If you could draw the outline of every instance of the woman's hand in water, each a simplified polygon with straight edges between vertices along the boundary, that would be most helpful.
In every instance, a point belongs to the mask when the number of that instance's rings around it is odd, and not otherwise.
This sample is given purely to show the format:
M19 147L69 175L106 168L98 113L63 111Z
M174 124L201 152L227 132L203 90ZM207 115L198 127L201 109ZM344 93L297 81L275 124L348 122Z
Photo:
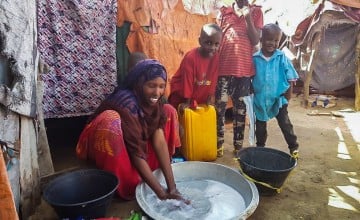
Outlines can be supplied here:
M182 195L177 191L179 190L175 189L173 190L167 190L167 192L165 196L159 199L162 199L160 200L173 199L183 201L186 205L190 204L190 200L188 200L182 197Z

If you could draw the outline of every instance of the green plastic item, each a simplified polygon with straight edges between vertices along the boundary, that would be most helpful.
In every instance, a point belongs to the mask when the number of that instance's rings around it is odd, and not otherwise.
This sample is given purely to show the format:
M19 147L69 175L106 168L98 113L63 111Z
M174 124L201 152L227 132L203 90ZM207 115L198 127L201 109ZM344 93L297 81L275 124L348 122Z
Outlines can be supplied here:
M141 220L142 218L142 214L138 212L134 211L131 211L131 216L127 219L125 220Z

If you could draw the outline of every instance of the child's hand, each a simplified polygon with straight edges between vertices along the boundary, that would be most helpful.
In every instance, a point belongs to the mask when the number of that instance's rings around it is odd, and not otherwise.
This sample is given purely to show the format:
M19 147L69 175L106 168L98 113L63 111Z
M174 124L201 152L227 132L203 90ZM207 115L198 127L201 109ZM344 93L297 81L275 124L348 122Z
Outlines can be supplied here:
M212 96L208 96L207 100L206 105L214 105L215 103L215 98L212 94Z
M286 93L285 96L285 97L289 102L291 98L291 94L290 93Z
M244 6L242 9L242 15L245 17L249 15L250 13L250 8L248 6Z
M288 89L285 93L284 95L287 100L290 101L292 93L290 89Z
M244 6L244 7L240 9L241 8L237 8L235 11L236 15L240 16L239 17L243 16L245 17L249 15L250 13L250 8L248 6Z
M198 107L198 104L196 100L191 100L191 102L189 106L190 108L195 109Z
M180 104L179 104L178 108L179 114L183 114L186 107L187 109L190 105L187 103L182 103Z
M290 101L292 95L293 89L294 81L290 81L289 84L290 82L290 86L287 91L286 91L284 95L287 100Z

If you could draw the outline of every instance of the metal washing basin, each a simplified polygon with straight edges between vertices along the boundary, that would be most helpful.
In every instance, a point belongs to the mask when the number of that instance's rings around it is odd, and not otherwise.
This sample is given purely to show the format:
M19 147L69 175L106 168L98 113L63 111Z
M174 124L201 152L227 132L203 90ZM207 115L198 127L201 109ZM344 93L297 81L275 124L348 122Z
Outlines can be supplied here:
M169 201L170 200L162 201L158 200L154 193L144 182L139 184L136 189L136 198L139 205L146 214L152 218L157 220L200 219L208 220L217 219L229 220L246 219L254 212L258 205L259 201L259 194L255 184L249 181L241 175L239 171L224 165L208 162L189 161L185 162L175 163L172 166L178 190L182 193L185 198L191 201L191 205L181 204L177 200ZM166 186L162 172L159 169L154 171L154 174L159 180L162 185Z

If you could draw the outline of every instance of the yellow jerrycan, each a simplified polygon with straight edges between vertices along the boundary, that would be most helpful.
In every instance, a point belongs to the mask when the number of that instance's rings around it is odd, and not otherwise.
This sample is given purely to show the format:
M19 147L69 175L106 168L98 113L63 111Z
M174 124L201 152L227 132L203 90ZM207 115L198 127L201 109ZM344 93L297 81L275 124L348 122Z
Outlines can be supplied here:
M181 151L186 160L191 161L212 161L216 160L217 156L217 144L216 121L216 111L214 106L210 105L204 105L200 104L194 108L185 108L183 112L179 113L180 129L180 134L182 146Z

